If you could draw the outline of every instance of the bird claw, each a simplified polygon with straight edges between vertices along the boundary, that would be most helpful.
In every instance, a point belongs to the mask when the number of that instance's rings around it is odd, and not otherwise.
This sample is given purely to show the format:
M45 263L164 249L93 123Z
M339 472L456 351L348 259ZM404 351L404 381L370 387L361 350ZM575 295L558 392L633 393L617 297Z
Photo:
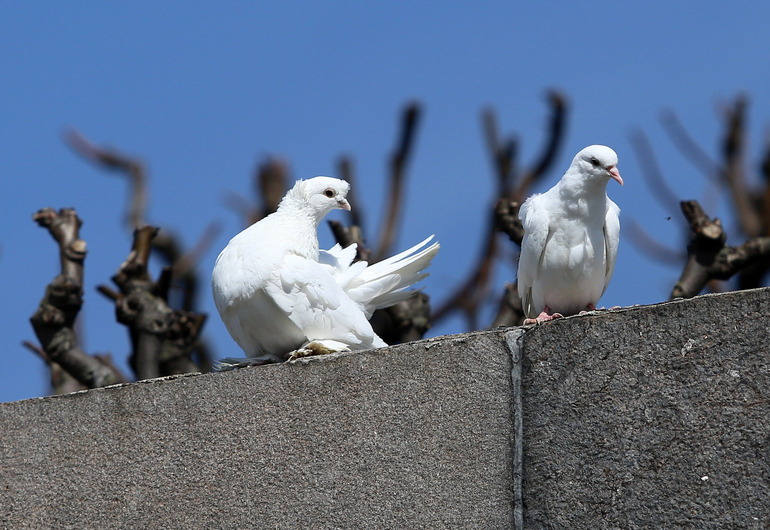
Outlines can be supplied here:
M545 311L543 311L535 318L528 318L524 320L524 325L536 324L540 324L563 317L562 313L555 313L549 314Z
M298 349L292 352L287 361L291 361L305 357L323 355L345 351L350 351L348 346L339 342L330 340L328 341L313 341L309 342Z

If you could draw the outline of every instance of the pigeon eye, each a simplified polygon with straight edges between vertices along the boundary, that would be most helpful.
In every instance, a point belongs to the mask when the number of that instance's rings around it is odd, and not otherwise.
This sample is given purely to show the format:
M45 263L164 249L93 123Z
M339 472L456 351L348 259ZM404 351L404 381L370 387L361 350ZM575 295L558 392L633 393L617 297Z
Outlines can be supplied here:
M590 162L594 167L598 167L599 166L599 162L597 158L593 157L591 157Z
M325 196L329 198L333 198L335 195L335 193L333 189L332 188L328 188L323 192Z

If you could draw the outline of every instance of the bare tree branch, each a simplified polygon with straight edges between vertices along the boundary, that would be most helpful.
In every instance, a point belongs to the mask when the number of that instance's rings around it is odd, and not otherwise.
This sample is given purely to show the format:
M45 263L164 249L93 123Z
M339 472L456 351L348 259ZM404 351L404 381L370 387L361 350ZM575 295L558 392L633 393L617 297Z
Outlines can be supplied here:
M743 96L738 96L732 108L728 108L726 112L726 130L723 145L724 164L722 174L724 179L727 183L735 206L735 211L742 230L748 237L755 237L762 233L761 220L757 212L753 207L750 194L745 181L745 168L744 159L745 155L746 117L747 99Z
M770 260L770 237L759 237L750 239L738 247L726 246L727 237L719 219L710 219L696 201L685 201L681 203L682 210L691 227L692 238L688 248L688 259L681 276L671 293L672 298L683 297L687 298L697 295L710 280L717 279L726 280L747 267L762 260Z
M482 127L489 155L494 164L498 196L508 196L512 194L513 179L515 172L514 164L517 159L518 149L518 144L514 137L501 142L498 128L496 114L493 109L489 108L482 111Z
M521 324L525 318L525 315L521 303L516 283L506 283L504 290L503 295L501 296L497 314L491 326L492 329L500 327L508 327Z
M417 292L409 298L390 307L375 311L371 319L372 326L376 333L388 344L396 344L418 340L422 338L430 327L430 309L429 296L421 292Z
M177 373L198 371L198 366L191 360L190 356L206 317L188 311L171 309L164 298L161 287L151 279L147 267L153 239L159 230L154 227L146 226L137 228L134 233L134 241L131 252L112 279L120 289L120 295L116 301L117 320L128 327L133 351L129 361L138 379L144 379Z
M686 252L676 248L667 246L661 243L646 232L639 223L632 219L625 221L624 232L632 242L636 246L648 257L654 260L671 265L680 266L682 262L686 259Z
M371 251L365 246L364 242L363 231L356 224L346 228L341 222L329 219L328 223L336 240L342 247L346 247L352 244L357 244L355 261L365 261L369 262L371 259Z
M261 206L260 219L276 211L281 200L286 192L288 176L287 164L282 160L271 156L269 159L258 166L257 174L258 192L262 202ZM253 219L254 222L259 219Z
M235 211L238 216L242 218L245 226L249 226L276 210L285 193L288 179L288 171L287 164L284 160L274 157L269 157L264 161L258 164L254 173L254 186L258 202L258 206L253 206L250 200L235 192L228 192L224 200L225 206L229 209Z
M361 234L365 233L365 226L362 214L363 210L359 203L356 188L357 190L353 168L353 162L350 156L340 156L337 163L339 178L348 182L351 186L347 196L348 200L352 207L350 213L351 225L359 228Z
M531 168L520 177L516 192L512 198L518 202L523 202L532 185L545 175L546 171L552 167L565 136L565 130L567 106L566 99L562 93L552 89L547 94L551 112L549 123L549 130L542 151Z
M770 133L765 141L762 158L759 165L760 173L764 181L764 190L758 194L756 208L761 216L762 228L762 236L770 236Z
M511 241L520 247L524 233L523 225L519 217L520 203L506 198L500 198L495 206L495 220L497 230L507 235Z
M126 156L113 149L100 147L96 145L74 128L65 133L64 139L76 152L88 160L110 170L114 170L124 174L129 177L129 181L132 190L130 194L131 199L126 216L126 220L131 229L145 224L145 214L147 198L146 185L146 171L143 163L135 158Z
M658 164L653 150L645 134L640 131L635 131L631 136L631 144L636 153L642 169L644 180L653 196L669 215L673 215L679 208L679 201L676 193L668 184L662 173Z
M376 262L384 259L394 243L398 227L403 200L404 190L405 170L414 142L416 128L421 114L421 108L418 103L413 102L406 107L402 115L401 130L399 140L396 148L390 159L390 176L389 180L390 188L386 198L386 217L382 224L377 249L374 254Z
M132 249L128 256L112 279L120 289L122 295L116 302L117 320L129 327L132 346L132 353L130 363L138 379L148 379L160 376L159 361L161 346L161 335L166 328L167 312L168 308L162 300L154 296L155 288L147 269L151 248L151 241L160 229L150 226L143 226L135 229Z
M713 180L721 173L720 165L703 150L698 145L685 129L676 115L670 111L662 111L660 118L661 124L681 153L697 168L706 176Z
M58 364L50 360L48 356L42 348L28 341L23 341L22 345L26 348L39 356L45 361L49 369L51 385L54 394L61 395L86 389L87 387L80 383Z
M553 163L564 138L567 106L565 98L558 92L552 91L547 95L551 111L548 134L541 153L531 167L519 176L516 170L517 143L513 138L501 143L494 112L488 109L482 113L482 125L489 153L495 167L498 198L492 211L485 232L485 241L475 267L465 280L436 311L433 318L436 323L459 309L464 313L470 329L477 329L479 309L488 297L498 250L497 230L502 230L515 242L520 245L523 232L518 216L518 209L534 183L543 177ZM494 322L502 322L512 314L509 310L512 306L502 303L499 309L506 314L498 314ZM504 298L510 295L510 290L506 290Z
M74 209L61 209L58 213L50 207L37 211L33 218L40 226L47 229L59 246L61 273L46 287L46 293L37 310L30 319L31 323L44 352L51 361L59 365L86 387L93 388L117 383L119 379L116 373L79 348L76 334L74 330L75 320L82 304L83 266L86 253L86 243L79 236L79 229L82 223Z

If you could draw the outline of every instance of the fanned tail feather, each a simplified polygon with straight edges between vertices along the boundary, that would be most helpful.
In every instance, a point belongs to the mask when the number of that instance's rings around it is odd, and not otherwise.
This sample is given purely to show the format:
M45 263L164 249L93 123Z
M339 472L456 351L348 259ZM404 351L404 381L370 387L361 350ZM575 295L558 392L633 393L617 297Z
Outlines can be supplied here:
M422 270L427 268L441 246L436 242L423 249L435 236L431 235L423 241L401 253L397 254L390 258L368 266L359 274L350 279L345 289L350 297L363 306L368 316L375 310L393 305L411 296L415 292L405 290L429 275Z

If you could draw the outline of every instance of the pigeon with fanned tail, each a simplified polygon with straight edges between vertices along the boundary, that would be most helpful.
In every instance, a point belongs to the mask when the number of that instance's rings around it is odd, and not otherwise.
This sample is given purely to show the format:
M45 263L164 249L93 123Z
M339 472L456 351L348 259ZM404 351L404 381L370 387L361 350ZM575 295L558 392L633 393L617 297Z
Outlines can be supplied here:
M407 289L428 275L424 271L439 249L439 244L429 238L400 254L371 265L364 261L354 262L356 244L343 248L339 244L327 251L318 249L317 227L324 216L335 209L351 210L346 196L350 186L346 181L328 177L316 177L298 181L282 200L276 211L235 236L218 257L212 275L213 296L219 313L232 337L246 353L247 358L223 358L216 367L220 370L253 364L261 364L309 355L384 347L388 346L373 330L368 320L376 309L387 307L406 299L415 292Z
M518 269L518 289L526 319L525 324L538 323L587 310L594 310L612 277L617 255L620 228L619 217L620 209L606 194L606 185L611 178L623 186L623 181L617 168L618 156L613 150L606 146L594 145L581 150L574 158L569 168L556 185L545 193L531 196L522 206L519 214L524 230Z

